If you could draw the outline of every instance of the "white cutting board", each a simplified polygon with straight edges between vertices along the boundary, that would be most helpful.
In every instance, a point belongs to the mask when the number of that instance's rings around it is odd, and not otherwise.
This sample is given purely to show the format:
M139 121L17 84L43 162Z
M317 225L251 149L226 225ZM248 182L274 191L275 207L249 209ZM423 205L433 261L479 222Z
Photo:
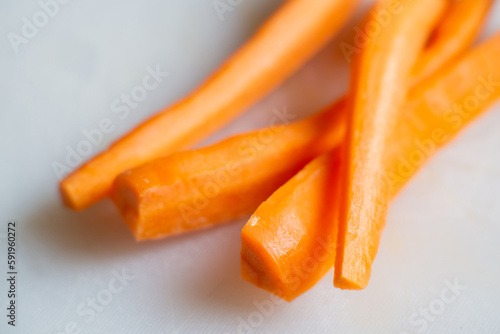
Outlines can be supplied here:
M68 145L72 150L85 138L81 131L94 129L107 117L115 127L90 153L96 154L140 121L189 92L252 34L283 0L243 0L220 18L211 0L71 1L63 6L15 52L8 39L10 32L21 34L24 16L30 19L41 10L37 1L3 1L0 5L0 150L1 154L0 221L0 305L7 306L6 241L7 220L17 218L17 327L7 326L6 310L0 312L0 333L236 333L240 330L259 333L418 333L500 333L500 109L499 105L468 129L420 172L393 204L369 287L363 291L343 291L332 288L332 271L318 285L292 303L269 304L270 295L240 279L240 231L245 221L157 242L136 243L109 200L79 214L62 208L57 191L58 180L51 164L64 161ZM316 111L340 95L346 88L349 72L336 40L283 86L206 142L213 142L236 132L269 125L273 108L285 108L301 117ZM141 84L146 73L156 67L170 74L122 120L110 107L115 100ZM489 20L487 34L500 29L500 6L496 6ZM461 288L452 296L446 286L457 283ZM344 38L352 31L353 23L343 31ZM100 297L93 311L89 303Z

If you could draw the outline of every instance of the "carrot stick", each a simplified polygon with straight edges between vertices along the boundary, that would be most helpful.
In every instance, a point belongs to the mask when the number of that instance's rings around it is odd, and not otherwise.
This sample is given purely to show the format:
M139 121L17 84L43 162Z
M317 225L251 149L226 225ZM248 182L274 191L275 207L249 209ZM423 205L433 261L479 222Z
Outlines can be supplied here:
M294 124L275 127L233 137L211 146L189 152L179 152L166 157L157 159L118 176L114 184L112 195L114 201L137 240L159 238L215 225L251 214L274 191L314 157L338 145L344 133L344 114L345 96L323 113ZM424 52L428 53L437 45L444 45L448 39L456 39L452 31L440 27L449 25L448 20L455 21L456 11L449 10L447 14L434 30L447 32L450 34L438 33L434 42ZM446 52L444 56L432 51L440 60L442 65L462 52L467 43L453 43L462 47L446 48L455 52ZM428 71L427 66L420 66L420 71ZM478 31L472 25L467 24L471 30ZM469 40L467 33L459 35ZM184 172L180 173L177 166L181 166Z
M108 149L82 166L61 182L60 189L64 203L71 208L79 210L87 207L109 195L114 178L123 171L138 166L155 158L162 157L199 141L223 126L282 82L326 43L342 26L356 6L357 1L347 0L290 0L281 7L244 46L229 59L211 78L188 97L146 121L127 135L116 142Z
M314 158L338 144L343 139L343 123L344 105L341 101L325 112L318 114L300 122L285 126L277 126L229 138L215 145L195 150L177 153L151 162L123 173L116 178L111 196L137 240L159 238L215 225L249 215L278 188Z
M383 188L385 146L391 145L389 136L405 100L412 68L415 64L427 38L445 6L445 1L417 1L408 0L400 2L402 9L400 15L395 15L389 25L371 39L370 43L353 60L351 85L347 105L351 113L348 118L346 138L342 148L344 162L342 174L339 235L334 286L349 289L361 289L366 287L369 279L371 266L384 225L389 199L388 191ZM393 1L381 0L370 11L376 13L386 9ZM368 28L376 20L370 17L365 24Z
M494 0L465 0L455 1L450 1L441 23L437 26L429 43L413 69L413 82L418 83L429 77L451 58L467 48L475 39L486 17Z
M262 203L242 229L241 274L243 279L282 298L287 301L291 301L314 286L334 265L336 246L336 236L339 224L324 223L325 221L336 222L335 215L338 211L338 197L333 194L332 190L337 189L341 159L338 147L330 153L326 153L316 158Z
M338 198L332 190L339 185L339 150L315 159L277 191L259 207L242 230L242 278L289 301L293 300L322 278L335 263L337 220L332 224L325 224L325 220L336 216L338 209ZM442 70L410 92L405 108L411 117L400 118L390 137L397 139L390 143L391 150L387 160L388 170L387 178L393 185L390 189L390 199L394 197L408 181L440 147L444 146L500 98L500 68L496 60L500 57L500 33L493 37Z

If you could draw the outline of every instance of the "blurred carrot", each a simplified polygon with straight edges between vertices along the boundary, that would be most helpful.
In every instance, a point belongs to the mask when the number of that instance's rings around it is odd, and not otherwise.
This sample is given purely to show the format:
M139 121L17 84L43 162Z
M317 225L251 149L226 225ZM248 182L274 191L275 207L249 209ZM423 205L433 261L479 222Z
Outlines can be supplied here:
M485 19L494 0L450 0L448 7L441 21L435 29L426 49L420 57L413 69L413 83L418 83L432 75L436 71L440 69L448 60L467 48L475 39L485 21Z
M201 140L227 123L282 82L315 53L342 27L356 6L357 1L347 0L289 0L270 18L244 46L237 52L205 83L185 99L166 109L142 124L115 143L107 150L83 165L61 182L60 189L64 203L71 208L79 210L87 207L109 195L114 178L123 171L177 151Z

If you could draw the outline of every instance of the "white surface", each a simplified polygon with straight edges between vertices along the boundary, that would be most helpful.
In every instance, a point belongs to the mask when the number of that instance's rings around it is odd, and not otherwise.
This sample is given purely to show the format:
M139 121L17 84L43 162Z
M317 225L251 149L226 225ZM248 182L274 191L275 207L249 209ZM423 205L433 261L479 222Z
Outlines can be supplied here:
M50 164L65 159L67 145L73 148L83 139L82 131L95 128L103 118L110 118L116 127L91 154L96 154L141 120L190 91L247 38L282 1L256 0L242 2L221 21L210 0L171 1L149 0L71 1L15 55L6 37L9 32L20 33L23 15L30 17L40 9L37 1L2 1L0 5L0 106L0 151L2 156L0 198L0 232L4 234L8 219L18 219L19 300L18 327L12 332L0 312L0 333L64 333L66 326L76 326L75 333L236 333L241 319L259 320L257 304L269 299L269 294L239 279L240 231L244 221L214 229L157 242L135 243L111 203L106 201L82 213L72 213L61 206L57 191L57 179ZM392 207L369 287L361 292L340 291L332 287L332 273L328 274L316 287L290 304L282 303L264 315L255 333L414 333L422 328L409 321L413 312L430 307L448 281L456 280L467 288L434 319L427 321L427 333L500 333L500 190L500 132L500 109L498 105L436 157L412 182ZM341 94L347 84L347 68L338 47L338 39L279 89L207 142L212 142L235 132L268 125L272 108L284 107L300 116L314 112ZM109 109L113 100L142 82L147 67L157 66L171 75L123 121ZM135 277L91 320L76 309L90 297L95 298L113 280L113 270L124 270ZM500 9L497 4L487 29L490 33L500 28ZM0 279L5 271L5 243L3 239L0 248ZM0 305L7 303L6 282L2 277L0 285Z

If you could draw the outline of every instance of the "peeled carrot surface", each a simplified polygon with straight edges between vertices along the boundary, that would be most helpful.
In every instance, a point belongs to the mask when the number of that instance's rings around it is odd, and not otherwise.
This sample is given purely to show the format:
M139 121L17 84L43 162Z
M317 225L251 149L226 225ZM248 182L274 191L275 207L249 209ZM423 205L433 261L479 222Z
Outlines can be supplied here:
M242 278L289 301L293 300L320 280L335 263L337 221L333 220L333 224L325 224L325 219L336 216L339 201L333 190L339 185L339 151L336 150L315 159L277 191L259 207L242 230ZM390 188L390 198L394 197L407 182L438 149L449 142L500 98L500 68L497 61L500 56L500 32L445 68L411 91L405 107L405 117L399 118L391 136L390 152L387 157L388 171L387 180L394 185Z
M452 0L449 4L440 23L433 32L433 35L426 49L420 57L413 69L413 82L417 83L429 77L443 65L449 59L468 47L475 39L483 23L494 0L462 0L456 1Z
M115 143L107 150L80 167L61 182L60 189L64 203L69 207L78 210L85 208L109 195L114 178L123 171L177 151L201 140L227 123L282 82L324 45L342 26L356 6L357 1L347 0L290 0L283 5L257 32L241 49L237 52L205 83L188 97L151 118Z
M332 221L337 211L338 200L331 195L336 186L340 164L340 150L336 149L330 154L325 154L315 159L260 205L242 230L241 271L242 278L286 300L291 301L312 287L330 270L335 258L337 224L325 224L326 220Z
M120 175L115 181L112 193L113 199L137 240L159 238L215 225L242 217L251 213L274 191L314 157L338 145L344 133L344 112L345 96L321 115L310 117L300 122L235 136L214 145L193 151L175 153L167 157L154 160ZM420 72L414 74L422 77L431 70L430 66L442 65L461 54L471 41L470 35L477 32L481 23L474 14L471 19L450 4L450 8L435 29L436 33L433 42L425 48L424 54L432 54L439 60L425 66L419 59L417 66ZM456 36L452 29L444 29L456 24L458 14L466 22L475 22L464 25L469 29ZM450 39L453 45L445 47Z
M186 232L239 218L250 214L278 188L314 158L332 148L341 141L344 133L341 119L345 105L341 101L325 112L293 124L277 126L230 138L215 145L195 150L177 153L154 161L126 172L116 178L111 196L137 240L157 238Z
M346 289L361 289L367 286L371 271L371 265L374 259L384 224L389 201L389 194L383 187L385 149L393 138L389 137L392 129L396 124L395 120L404 104L409 85L411 72L428 37L445 7L446 1L425 0L419 1L406 0L400 2L401 10L379 34L374 36L369 43L353 60L350 90L347 101L349 113L346 136L342 149L343 153L342 182L340 189L340 221L338 238L339 248L337 255L334 286ZM390 0L381 0L370 11L376 13L389 8L394 2ZM370 17L365 24L367 28L376 20Z

